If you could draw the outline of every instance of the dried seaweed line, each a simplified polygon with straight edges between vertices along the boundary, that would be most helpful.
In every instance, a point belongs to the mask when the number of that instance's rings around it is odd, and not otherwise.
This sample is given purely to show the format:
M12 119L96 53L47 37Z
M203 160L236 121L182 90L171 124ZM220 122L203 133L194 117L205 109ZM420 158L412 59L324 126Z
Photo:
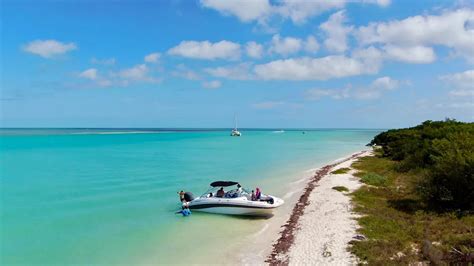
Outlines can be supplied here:
M321 178L328 174L332 168L342 163L360 156L364 152L359 152L343 160L333 164L327 165L319 169L307 184L302 195L301 196L293 209L289 219L282 227L284 228L280 233L280 237L274 245L273 243L273 249L271 253L265 261L271 265L289 265L289 258L287 254L294 242L295 234L300 217L303 215L305 207L309 204L309 196Z

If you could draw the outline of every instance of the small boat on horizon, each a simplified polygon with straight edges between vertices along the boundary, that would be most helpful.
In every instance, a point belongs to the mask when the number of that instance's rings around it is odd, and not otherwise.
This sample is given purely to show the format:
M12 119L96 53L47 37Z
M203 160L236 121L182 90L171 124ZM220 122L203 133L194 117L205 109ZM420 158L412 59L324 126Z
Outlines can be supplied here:
M284 204L284 200L281 199L274 196L261 194L259 198L260 199L252 198L252 193L247 189L242 188L238 182L232 181L215 181L210 184L210 188L203 194L195 199L191 193L187 192L187 205L191 210L212 213L234 215L257 216L271 216L274 209L279 207ZM227 191L223 191L225 187ZM218 193L220 189L222 192Z
M241 136L241 131L240 133L237 129L237 119L235 114L234 116L234 127L231 132L230 136Z

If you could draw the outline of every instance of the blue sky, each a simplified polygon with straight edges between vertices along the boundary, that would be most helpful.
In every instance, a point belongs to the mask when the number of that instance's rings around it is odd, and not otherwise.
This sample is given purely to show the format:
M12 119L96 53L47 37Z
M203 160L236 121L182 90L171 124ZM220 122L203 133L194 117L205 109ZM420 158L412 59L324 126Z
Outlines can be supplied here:
M448 117L464 121L474 121L474 3L470 1L400 1L378 0L342 1L255 0L147 1L7 1L2 1L0 125L4 127L232 127L234 113L238 114L240 127L268 127L277 128L300 127L316 128L327 127L389 128L414 125L428 119L436 120Z

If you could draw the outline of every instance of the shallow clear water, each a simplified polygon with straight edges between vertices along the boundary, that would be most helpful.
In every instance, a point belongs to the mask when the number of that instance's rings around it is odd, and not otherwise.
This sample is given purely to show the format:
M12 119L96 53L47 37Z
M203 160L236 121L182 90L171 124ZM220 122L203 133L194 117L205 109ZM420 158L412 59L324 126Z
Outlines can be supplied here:
M0 130L1 217L1 249L0 264L22 263L27 264L129 264L205 262L211 258L215 262L222 262L247 240L245 236L258 232L263 221L194 212L189 218L173 214L179 207L177 191L182 189L199 195L207 189L210 182L217 180L239 180L244 187L252 188L259 186L267 193L282 197L287 193L288 183L309 168L318 167L363 148L379 130L334 130L290 131L279 133L268 131L243 131L243 137L229 137L228 131L166 132L144 132L136 130Z

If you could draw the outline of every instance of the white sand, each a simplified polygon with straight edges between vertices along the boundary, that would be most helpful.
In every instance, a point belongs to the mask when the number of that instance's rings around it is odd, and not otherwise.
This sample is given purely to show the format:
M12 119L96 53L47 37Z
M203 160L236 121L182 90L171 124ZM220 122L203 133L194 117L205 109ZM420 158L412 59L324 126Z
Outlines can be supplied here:
M312 192L309 199L311 203L304 209L304 215L300 218L294 242L289 251L289 261L290 265L327 265L329 264L338 265L357 264L356 258L347 250L349 241L355 236L358 225L354 219L357 215L352 212L352 208L350 197L345 193L334 190L332 187L337 186L345 186L352 192L362 186L358 178L353 176L354 170L346 174L329 174L325 176L319 181L317 186ZM352 159L334 167L331 171L341 168L348 167L357 159ZM370 150L360 155L359 157L370 155Z

